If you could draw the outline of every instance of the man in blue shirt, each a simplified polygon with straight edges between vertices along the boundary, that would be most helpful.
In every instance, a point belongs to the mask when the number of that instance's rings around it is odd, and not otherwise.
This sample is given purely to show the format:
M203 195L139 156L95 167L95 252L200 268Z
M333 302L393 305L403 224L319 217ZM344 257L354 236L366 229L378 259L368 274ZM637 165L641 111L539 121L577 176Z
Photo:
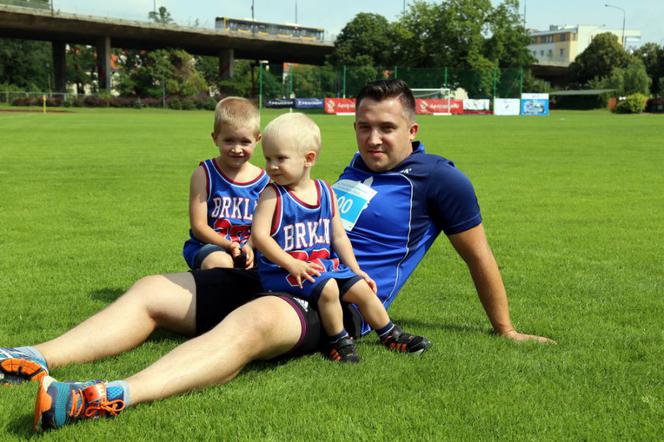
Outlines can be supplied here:
M50 341L30 347L0 348L0 383L40 380L35 423L42 428L57 428L79 419L115 415L132 405L230 381L246 364L254 360L301 354L316 350L321 333L318 315L306 303L283 296L260 296L261 288L256 272L237 269L214 269L187 273L150 276L140 280L115 302L68 332ZM517 341L553 342L547 338L519 333L511 324L506 293L499 270L484 233L478 204L471 183L449 160L424 153L424 147L415 141L419 127L415 119L415 103L411 92L402 80L371 82L358 94L355 127L359 152L334 186L343 220L361 266L377 281L379 297L388 307L441 230L445 234L468 267L480 299L495 332L502 337ZM127 351L142 343L158 326L193 337L142 371L126 379L112 382L89 381L81 383L59 382L48 376L49 370L65 364L94 360Z

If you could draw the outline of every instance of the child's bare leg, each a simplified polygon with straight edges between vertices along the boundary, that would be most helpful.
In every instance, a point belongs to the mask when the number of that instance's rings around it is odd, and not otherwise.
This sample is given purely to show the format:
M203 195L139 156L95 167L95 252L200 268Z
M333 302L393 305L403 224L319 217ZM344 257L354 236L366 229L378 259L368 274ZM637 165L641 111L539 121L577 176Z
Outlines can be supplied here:
M343 314L339 298L339 289L335 279L329 279L325 284L321 292L318 302L318 308L324 330L328 336L335 336L344 330L343 319Z
M363 317L372 328L377 330L383 327L389 323L390 319L383 305L365 281L361 280L356 283L344 294L343 299L346 302L352 303L357 305Z
M233 268L233 259L228 253L221 251L216 251L211 253L202 261L201 265L201 269L222 268Z

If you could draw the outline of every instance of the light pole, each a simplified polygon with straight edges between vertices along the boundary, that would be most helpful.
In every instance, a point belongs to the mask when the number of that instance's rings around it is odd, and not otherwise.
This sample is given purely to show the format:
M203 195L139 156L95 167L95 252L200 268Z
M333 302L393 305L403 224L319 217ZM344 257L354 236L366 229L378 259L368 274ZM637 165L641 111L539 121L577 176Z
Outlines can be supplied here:
M624 49L626 49L625 46L625 19L626 13L624 9L617 6L611 5L609 4L605 4L605 7L614 8L619 10L622 11L623 15L622 27L621 42Z

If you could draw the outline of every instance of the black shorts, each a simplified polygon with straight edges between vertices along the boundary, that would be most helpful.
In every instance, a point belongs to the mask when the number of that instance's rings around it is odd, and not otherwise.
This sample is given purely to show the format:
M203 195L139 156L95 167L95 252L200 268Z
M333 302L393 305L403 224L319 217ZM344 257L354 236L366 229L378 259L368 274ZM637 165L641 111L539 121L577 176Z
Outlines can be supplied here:
M196 335L200 335L209 331L222 321L226 316L239 307L261 296L278 296L290 305L299 316L302 327L302 333L298 342L285 356L291 357L318 351L325 339L318 313L311 304L287 294L264 293L258 273L255 269L249 270L225 268L206 270L196 270L192 271L196 287ZM354 337L359 337L361 333L361 318L354 308L347 304L342 303L344 314L344 324L349 334Z

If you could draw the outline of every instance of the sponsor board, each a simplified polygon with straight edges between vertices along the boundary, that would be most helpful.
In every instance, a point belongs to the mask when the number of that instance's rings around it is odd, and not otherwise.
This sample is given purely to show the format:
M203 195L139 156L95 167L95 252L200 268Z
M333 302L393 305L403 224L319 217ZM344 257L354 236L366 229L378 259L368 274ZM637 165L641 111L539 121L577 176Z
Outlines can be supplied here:
M463 114L491 114L490 103L490 99L463 99Z
M521 115L528 116L549 116L549 94L543 93L523 93L521 97Z
M351 98L325 98L324 103L324 112L330 114L351 115L355 113L355 99Z
M463 114L463 100L458 100L438 98L431 99L416 99L416 114L431 114L435 115L456 114Z
M297 109L322 109L324 106L324 100L319 98L294 98L294 107Z
M520 99L514 99L494 98L494 115L501 116L518 116L520 112Z
M271 108L289 108L293 107L295 103L293 99L289 99L277 98L275 99L271 99L267 100L266 105L266 107Z

